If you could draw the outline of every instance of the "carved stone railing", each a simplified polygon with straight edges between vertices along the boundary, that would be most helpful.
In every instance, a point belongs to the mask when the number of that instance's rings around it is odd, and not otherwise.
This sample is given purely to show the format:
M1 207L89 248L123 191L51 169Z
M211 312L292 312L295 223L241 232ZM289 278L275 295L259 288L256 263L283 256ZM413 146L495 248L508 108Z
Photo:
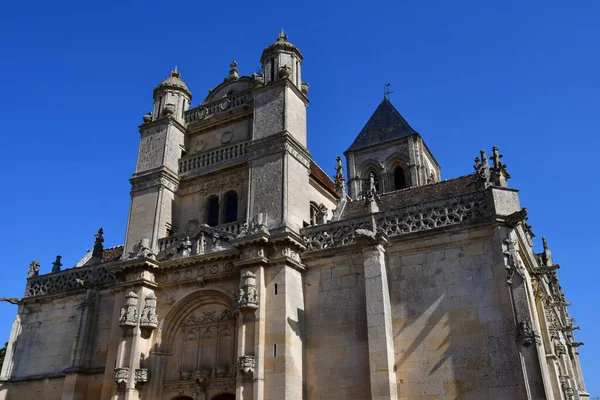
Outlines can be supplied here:
M215 165L247 156L247 147L250 142L242 142L240 143L236 143L226 147L223 147L201 153L190 155L179 160L179 173L181 174Z
M237 235L239 234L243 224L243 222L230 222L232 223L228 223L215 226L214 228L220 230L231 233L232 234Z
M484 191L479 191L471 194L429 203L425 203L387 212L378 213L374 215L377 231L386 233L390 237L455 225L484 218L489 214ZM300 230L308 251L321 250L355 243L355 229L373 229L371 215L307 228Z
M54 273L32 277L28 279L25 295L27 297L41 295L54 294L74 290L81 289L81 286L77 283L76 279L83 281L86 286L95 286L114 283L115 279L114 275L110 272L106 266L98 265L92 265L92 266L67 269L58 273Z
M185 119L187 123L189 123L206 120L214 116L237 108L253 102L253 95L248 91L219 99L207 104L202 104L194 109L188 110L185 114Z

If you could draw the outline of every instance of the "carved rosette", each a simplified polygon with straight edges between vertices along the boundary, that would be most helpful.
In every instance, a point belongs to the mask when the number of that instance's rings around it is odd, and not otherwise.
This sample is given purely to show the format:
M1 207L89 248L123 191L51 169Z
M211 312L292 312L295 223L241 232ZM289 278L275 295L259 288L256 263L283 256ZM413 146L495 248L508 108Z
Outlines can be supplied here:
M120 318L120 325L123 327L134 327L137 325L138 319L137 307L138 303L138 296L132 291L126 295L126 299L125 306L121 307Z
M257 309L259 302L258 297L258 293L256 287L256 276L252 272L248 271L242 275L240 287L240 291L236 300L236 304L238 309L243 312L246 311L253 311Z
M156 313L157 298L153 292L145 298L145 303L144 308L141 313L140 320L140 327L145 328L151 329L155 329L158 325L158 317Z
M135 382L136 384L141 383L146 383L148 380L149 376L149 372L147 368L140 368L135 370Z
M129 377L129 368L127 367L122 367L120 368L115 368L114 372L115 374L115 380L117 384L127 383L126 382Z
M244 356L239 357L238 362L238 367L241 373L246 376L249 376L253 374L255 367L255 357L246 355Z

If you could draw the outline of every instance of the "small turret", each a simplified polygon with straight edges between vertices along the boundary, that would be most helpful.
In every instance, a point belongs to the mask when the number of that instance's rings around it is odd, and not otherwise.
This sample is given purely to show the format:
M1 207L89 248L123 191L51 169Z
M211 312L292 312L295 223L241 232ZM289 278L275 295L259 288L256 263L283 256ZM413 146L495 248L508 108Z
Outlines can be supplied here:
M156 120L164 117L171 116L184 125L184 112L188 110L191 101L192 95L186 84L180 79L181 75L178 70L176 65L174 70L170 72L169 77L160 82L155 88L153 93L154 103L154 110L152 114L152 120ZM148 122L145 117L144 121Z
M282 29L278 36L277 40L265 49L262 54L261 61L265 85L278 79L289 78L297 88L302 90L301 71L301 66L303 57L297 47L287 41L287 36ZM308 90L308 85L306 85L306 93Z

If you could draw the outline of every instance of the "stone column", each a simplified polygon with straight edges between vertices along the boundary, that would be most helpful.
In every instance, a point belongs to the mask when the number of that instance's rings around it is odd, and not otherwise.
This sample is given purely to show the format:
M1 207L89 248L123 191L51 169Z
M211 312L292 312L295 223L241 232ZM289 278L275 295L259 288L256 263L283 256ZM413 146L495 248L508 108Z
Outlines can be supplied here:
M371 400L394 400L398 398L396 380L394 347L391 314L391 307L385 260L385 251L383 246L387 241L387 237L383 234L376 235L372 232L357 230L358 242L363 248L365 279L365 291L367 318L369 361L371 396Z

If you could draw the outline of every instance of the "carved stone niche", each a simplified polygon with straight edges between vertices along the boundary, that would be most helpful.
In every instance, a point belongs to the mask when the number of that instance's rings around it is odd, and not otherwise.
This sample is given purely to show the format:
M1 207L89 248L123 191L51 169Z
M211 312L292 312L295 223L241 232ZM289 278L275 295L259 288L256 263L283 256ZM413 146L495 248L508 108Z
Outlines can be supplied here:
M127 367L122 367L120 368L115 368L114 372L115 374L115 382L118 384L125 384L127 381L129 377L129 368Z
M121 308L119 321L121 326L125 328L130 327L136 327L138 320L137 310L138 300L138 296L132 291L125 296L126 300L125 305Z
M255 311L258 307L259 302L257 289L256 288L256 276L252 272L248 271L242 275L241 279L240 290L236 300L237 307L241 312L248 311Z
M156 311L157 302L157 298L155 294L151 293L145 298L145 302L144 307L141 313L140 320L140 327L144 329L153 330L158 326L158 317Z
M135 383L138 384L142 384L147 382L149 377L149 372L147 368L140 368L135 370Z
M241 373L245 376L252 376L255 368L255 357L253 356L246 355L244 356L239 357L238 362L238 367Z

